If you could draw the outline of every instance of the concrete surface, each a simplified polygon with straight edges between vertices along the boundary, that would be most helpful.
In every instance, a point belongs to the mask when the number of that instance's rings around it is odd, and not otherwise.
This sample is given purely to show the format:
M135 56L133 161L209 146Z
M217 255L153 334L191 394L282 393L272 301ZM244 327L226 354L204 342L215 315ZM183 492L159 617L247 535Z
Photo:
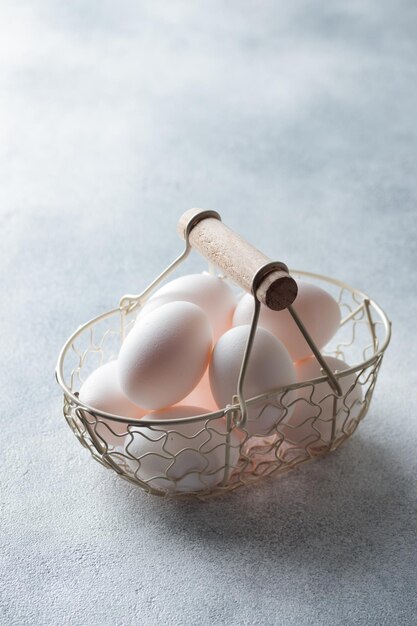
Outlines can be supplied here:
M1 379L1 623L8 625L263 625L400 625L417 623L416 348L415 340L417 235L416 119L417 99L417 6L408 0L336 2L233 1L69 2L4 0L0 6L0 158L2 370ZM93 462L72 436L61 414L61 393L53 378L56 358L64 339L81 323L116 304L121 293L137 291L180 250L175 228L179 214L191 206L217 208L228 223L270 255L292 266L334 275L370 292L393 319L394 337L383 366L370 414L350 442L329 458L209 504L177 503L148 497Z

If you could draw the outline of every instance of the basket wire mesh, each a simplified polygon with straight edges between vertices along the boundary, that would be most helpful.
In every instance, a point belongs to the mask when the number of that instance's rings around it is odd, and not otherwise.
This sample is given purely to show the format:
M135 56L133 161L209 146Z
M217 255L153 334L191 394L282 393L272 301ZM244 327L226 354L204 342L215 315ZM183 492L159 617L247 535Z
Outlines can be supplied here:
M78 393L84 381L98 367L117 358L120 347L135 321L136 315L151 293L188 255L190 247L187 237L185 251L138 296L124 296L116 308L97 317L78 328L64 345L59 356L56 373L57 379L64 391L64 417L82 445L88 449L95 460L118 474L125 480L142 488L149 493L162 496L195 497L203 500L252 483L263 477L282 473L300 464L333 451L352 435L368 410L385 350L390 340L391 325L383 310L365 294L337 280L308 272L292 270L291 275L321 286L335 297L343 314L339 329L322 355L357 364L348 369L332 372L318 350L317 358L322 366L320 377L273 390L251 399L244 398L243 387L245 368L250 357L250 338L244 355L237 393L231 400L231 404L214 412L198 416L181 416L167 420L136 420L100 411L81 402ZM256 305L251 328L252 336L257 331ZM263 423L258 434L255 425Z

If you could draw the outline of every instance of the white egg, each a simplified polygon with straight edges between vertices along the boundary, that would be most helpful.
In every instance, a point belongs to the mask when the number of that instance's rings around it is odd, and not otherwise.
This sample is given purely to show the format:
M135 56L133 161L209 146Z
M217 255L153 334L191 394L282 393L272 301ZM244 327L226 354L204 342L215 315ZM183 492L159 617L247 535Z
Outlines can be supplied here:
M335 334L339 326L341 317L339 305L329 293L317 286L298 280L298 293L293 307L319 349L325 346ZM287 309L275 312L262 304L259 319L259 325L269 331L285 344L294 362L312 355L311 350ZM250 323L253 311L253 296L247 294L242 297L237 306L233 318L233 325L237 326Z
M235 296L225 280L207 273L201 273L182 276L169 282L156 291L145 304L140 313L138 319L162 305L174 301L186 301L201 307L206 313L212 326L215 341L232 325L232 317L236 304Z
M158 425L140 428L135 427L126 439L125 453L130 459L127 463L138 478L155 488L170 492L193 492L209 489L222 482L228 464L229 476L238 463L240 438L232 431L229 436L229 445L227 445L227 432L225 418L213 420L201 420L184 424ZM203 415L208 412L206 408L178 406L145 415L146 420L168 420Z
M118 379L117 361L110 361L93 371L83 384L80 390L79 395L80 400L85 404L102 411L123 417L131 418L135 420L139 419L147 412L130 401L121 390ZM128 424L107 419L100 417L96 420L94 416L88 415L88 421L93 427L94 432L109 445L120 445L122 437L127 431Z
M295 369L287 351L281 342L268 331L259 327L256 332L244 383L243 389L246 400L275 389L292 384L296 381ZM212 353L209 372L211 388L215 399L220 409L232 403L233 395L237 393L238 379L250 326L238 326L227 331L218 341ZM270 434L272 429L286 414L286 408L273 405L269 402L261 401L248 408L248 421L245 428L249 435L263 436ZM292 398L293 394L288 394L283 400L283 405Z
M299 397L295 403L293 414L285 419L285 423L280 425L279 430L284 436L284 441L281 447L280 456L287 460L296 453L297 447L299 452L306 448L311 453L324 451L330 442L344 433L350 434L355 426L360 413L363 407L362 400L362 387L356 380L357 373L351 373L338 379L345 397L336 400L335 394L327 381L315 385L314 390L311 385L299 390ZM319 363L313 356L295 364L298 382L310 380L323 376ZM325 357L326 362L333 372L346 370L350 367L344 361L331 357ZM333 419L334 402L337 416Z
M170 406L180 401L190 393L200 380L206 368L212 345L212 332L207 316L201 308L189 302L171 302L160 307L140 318L126 338L121 348L118 359L119 382L124 393L134 402L147 409L159 409Z

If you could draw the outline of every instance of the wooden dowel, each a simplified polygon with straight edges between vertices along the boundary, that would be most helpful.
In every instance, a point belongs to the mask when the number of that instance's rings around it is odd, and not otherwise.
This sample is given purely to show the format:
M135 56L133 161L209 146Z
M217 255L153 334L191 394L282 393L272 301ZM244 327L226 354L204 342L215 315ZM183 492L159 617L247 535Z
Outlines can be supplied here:
M202 217L192 228L189 235L189 241L192 247L202 254L205 258L219 268L224 274L249 293L252 292L253 279L260 268L271 262L266 256L226 226L218 219L214 217ZM264 304L274 310L281 310L286 308L294 302L297 294L297 283L288 273L285 268L271 271L260 282L256 291L257 298ZM178 223L178 234L185 239L188 225L202 209L191 209L183 214Z

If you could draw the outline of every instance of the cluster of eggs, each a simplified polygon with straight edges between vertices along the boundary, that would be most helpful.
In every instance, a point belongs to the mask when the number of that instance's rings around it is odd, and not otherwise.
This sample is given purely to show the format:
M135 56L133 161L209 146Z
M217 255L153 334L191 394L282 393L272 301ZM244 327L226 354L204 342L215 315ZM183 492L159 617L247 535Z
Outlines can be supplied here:
M211 488L223 480L226 464L231 472L238 464L242 439L237 429L228 434L225 419L195 420L166 426L171 420L207 414L231 404L235 393L253 311L253 297L247 294L237 302L234 293L223 279L206 273L183 276L168 283L153 294L140 311L134 326L123 343L117 360L106 363L93 372L81 387L79 397L82 402L101 411L129 418L129 424L102 419L97 425L96 432L114 452L123 452L138 479L160 489L171 491L195 491ZM245 398L251 398L275 389L321 376L320 367L288 311L272 311L262 306L244 384ZM270 404L260 407L256 404L249 407L245 438L269 436L279 422L285 451L310 441L315 445L326 444L334 434L334 395L326 380L314 388L313 398L310 391L294 391L286 408ZM293 305L318 347L324 347L336 332L340 322L340 308L331 295L313 284L298 282L299 292ZM343 391L352 397L337 400L338 430L342 429L347 415L352 416L352 407L362 399L352 373L340 379ZM348 369L348 365L341 360L325 357L332 371ZM142 419L155 421L155 425L134 428L135 421ZM316 406L316 415L312 415L312 403L320 401Z

